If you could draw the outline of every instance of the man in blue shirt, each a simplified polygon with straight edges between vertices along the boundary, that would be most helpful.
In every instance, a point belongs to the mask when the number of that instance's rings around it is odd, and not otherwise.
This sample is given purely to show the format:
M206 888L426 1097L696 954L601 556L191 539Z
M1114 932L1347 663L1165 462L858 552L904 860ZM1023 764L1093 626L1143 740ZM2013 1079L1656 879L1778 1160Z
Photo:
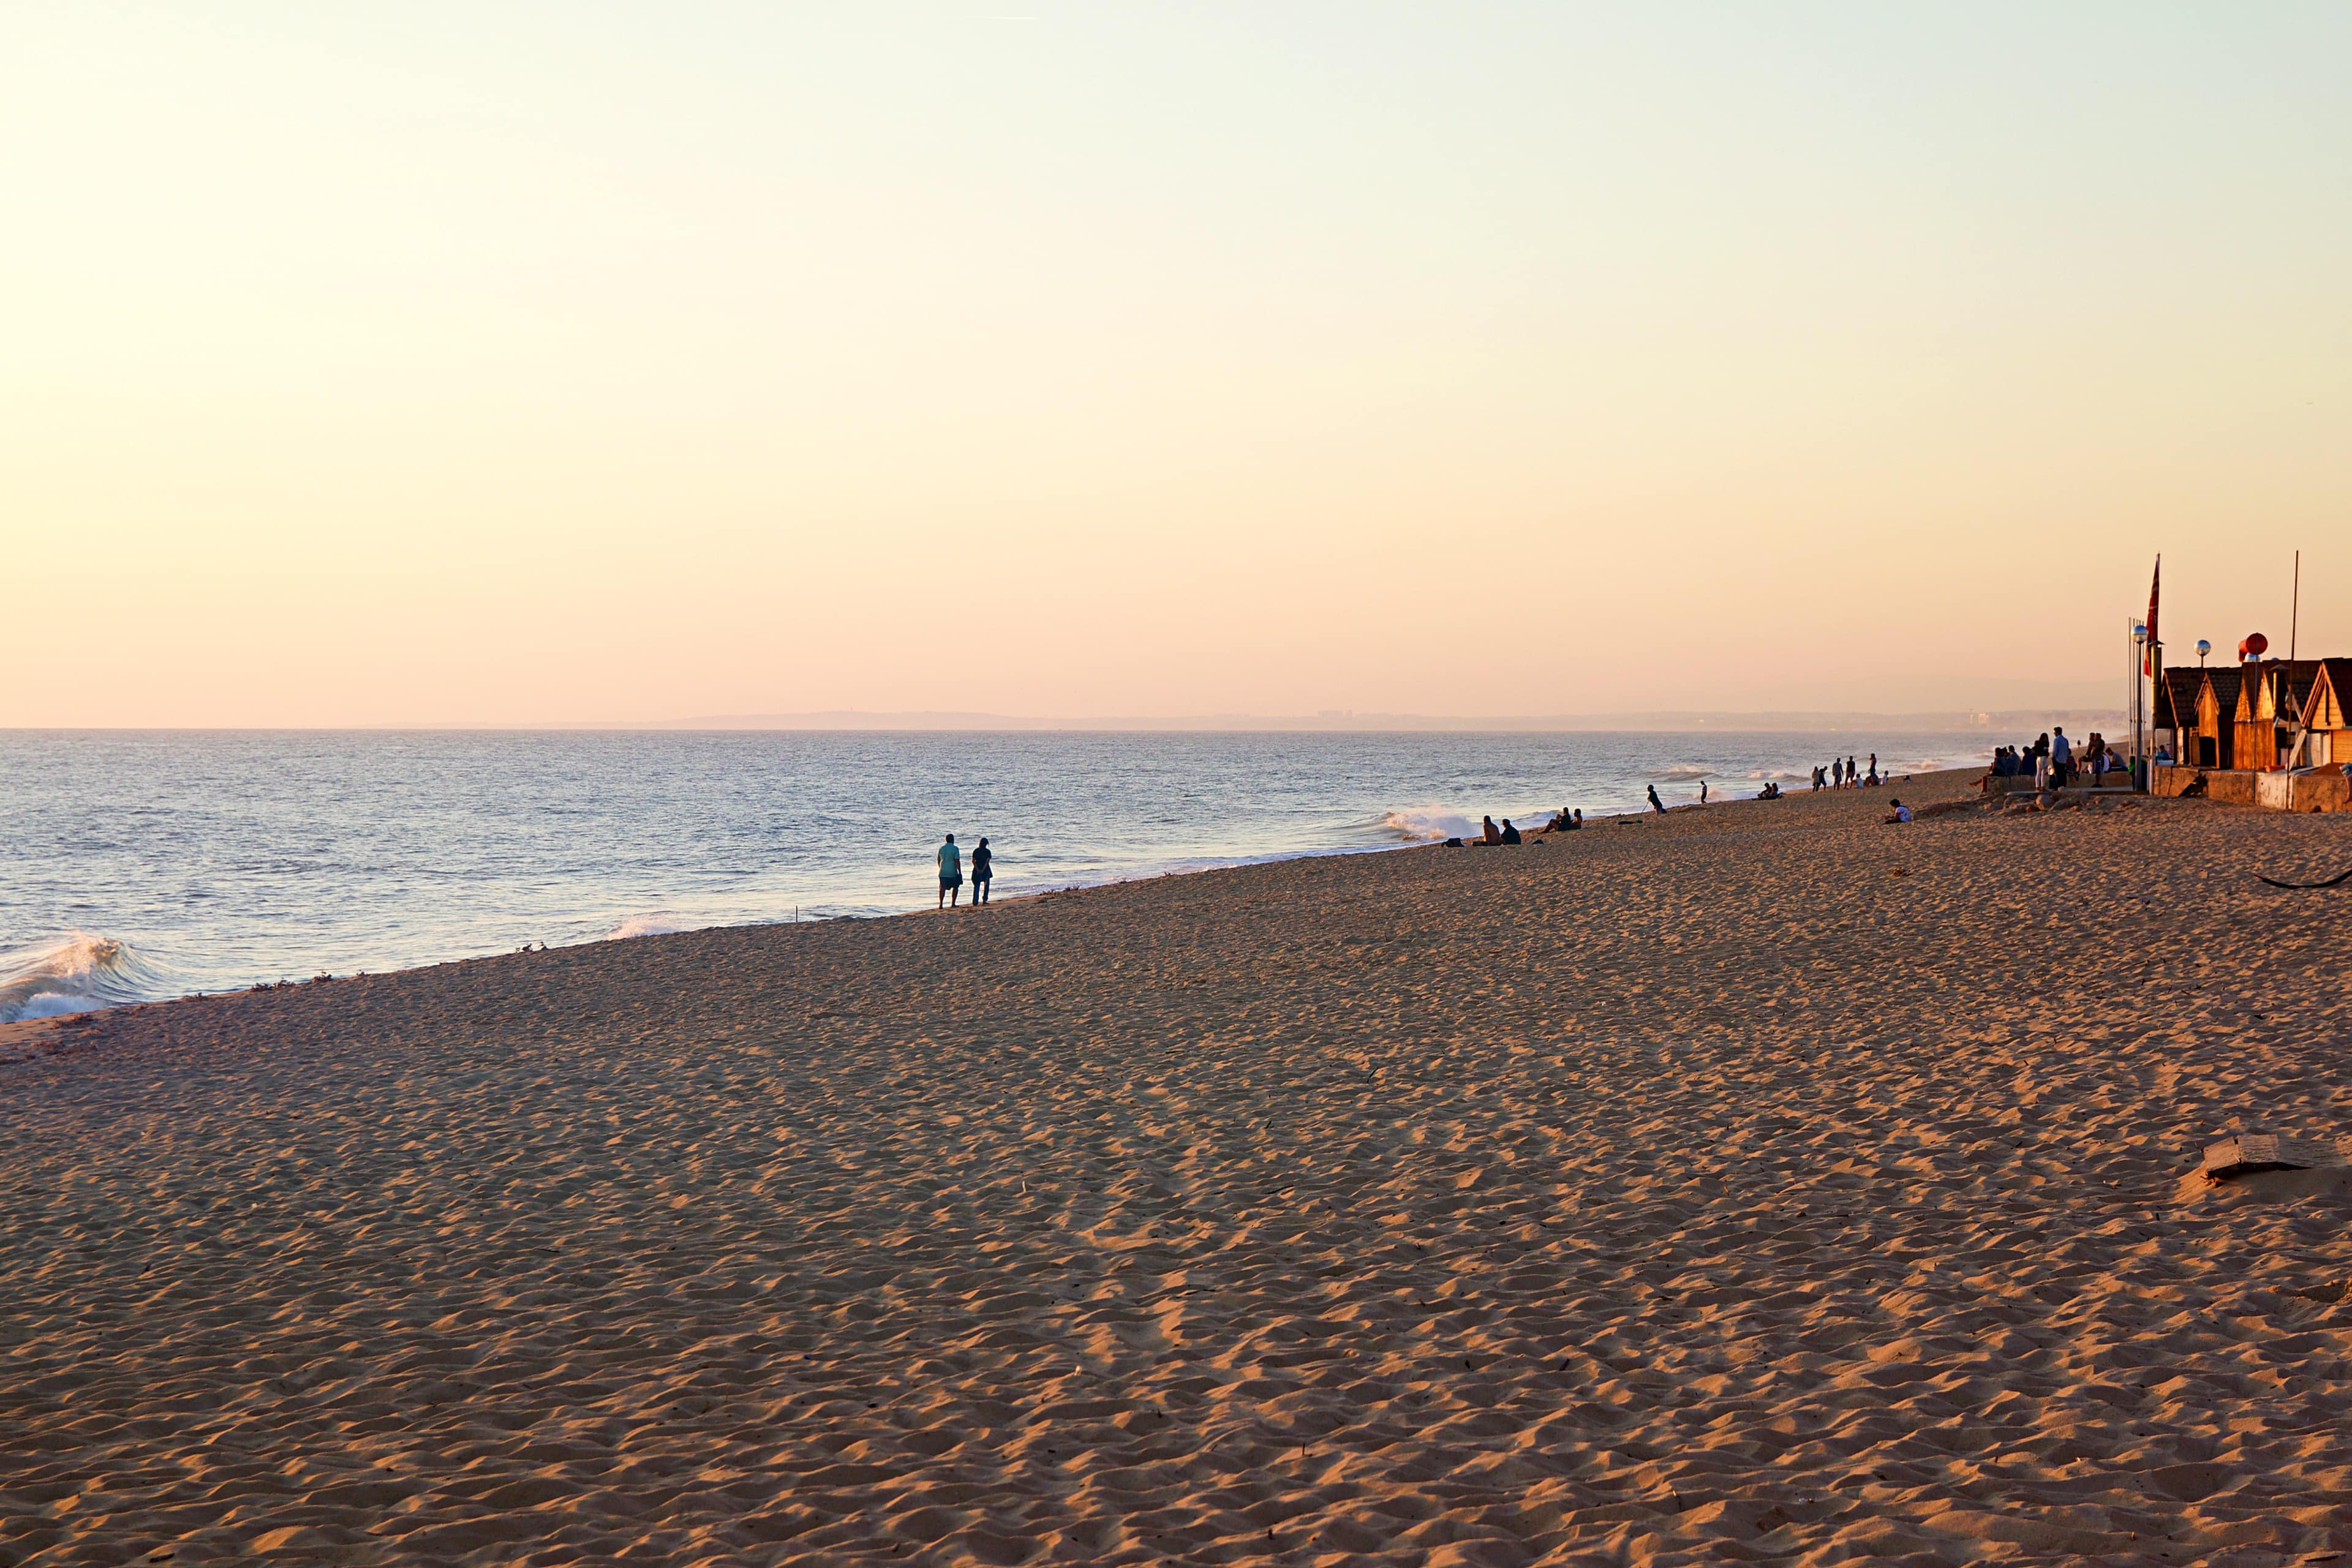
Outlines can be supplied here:
M961 857L953 834L949 833L938 854L940 882L939 907L950 907L951 900L960 903L960 890L962 883Z

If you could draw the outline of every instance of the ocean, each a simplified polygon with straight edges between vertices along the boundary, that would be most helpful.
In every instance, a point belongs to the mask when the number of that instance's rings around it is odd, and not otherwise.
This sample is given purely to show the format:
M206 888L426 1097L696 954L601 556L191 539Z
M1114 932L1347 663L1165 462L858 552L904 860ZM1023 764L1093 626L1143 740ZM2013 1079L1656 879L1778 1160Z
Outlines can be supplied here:
M1484 813L1533 828L1563 805L1595 815L1640 808L1653 783L1668 804L1752 795L1769 779L1799 788L1812 766L1874 751L1897 773L1981 762L1989 749L1972 734L1834 733L726 732L78 732L0 731L0 1022L330 973L383 971L505 951L719 925L891 914L931 906L940 835L992 839L1000 897L1291 856L1378 851L1471 830Z

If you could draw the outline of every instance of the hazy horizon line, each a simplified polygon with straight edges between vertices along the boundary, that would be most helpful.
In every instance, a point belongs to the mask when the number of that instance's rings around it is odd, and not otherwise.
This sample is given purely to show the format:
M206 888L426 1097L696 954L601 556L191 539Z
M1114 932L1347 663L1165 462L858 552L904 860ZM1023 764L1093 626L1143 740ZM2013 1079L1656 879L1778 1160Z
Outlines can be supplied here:
M1965 733L2059 722L2120 723L2122 709L2060 704L2011 709L1679 710L1662 710L1574 714L1440 715L1329 710L1309 715L1214 714L1056 717L957 710L883 710L845 709L771 713L704 715L668 720L508 721L409 721L350 724L0 726L0 731L25 733L446 732L875 731L1054 732L1573 732L1817 731L1872 727L1921 732Z

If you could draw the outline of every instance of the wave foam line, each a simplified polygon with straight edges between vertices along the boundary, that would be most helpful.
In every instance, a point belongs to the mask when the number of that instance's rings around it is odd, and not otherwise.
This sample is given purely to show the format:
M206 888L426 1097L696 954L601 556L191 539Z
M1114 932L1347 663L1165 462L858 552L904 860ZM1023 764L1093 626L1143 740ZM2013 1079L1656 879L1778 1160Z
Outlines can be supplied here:
M12 1022L89 1012L146 999L158 993L153 967L127 943L100 934L74 931L48 942L0 953L0 1022Z

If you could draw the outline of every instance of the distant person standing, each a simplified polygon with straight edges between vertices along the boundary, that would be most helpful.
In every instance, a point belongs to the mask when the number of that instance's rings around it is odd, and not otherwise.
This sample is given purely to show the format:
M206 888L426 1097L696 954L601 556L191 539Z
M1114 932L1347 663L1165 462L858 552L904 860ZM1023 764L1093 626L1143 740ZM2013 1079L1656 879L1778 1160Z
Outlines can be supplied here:
M1869 754L1868 764L1868 776L1874 780L1879 776L1878 760L1875 752Z
M1703 805L1706 804L1708 796L1708 787L1706 780L1702 779L1699 782L1699 802Z
M989 902L990 887L992 876L992 854L988 837L983 835L971 855L971 876L974 891L974 907Z
M1647 799L1654 813L1664 815L1665 810L1654 784L1647 787Z
M1858 787L1859 773L1854 758L1850 753L1845 760L1845 779L1847 787Z
M961 857L953 834L947 834L938 855L940 882L939 907L949 907L951 900L960 901L960 891L963 879L961 872Z
M2053 726L2050 746L2051 775L2057 787L2065 788L2072 782L2073 747L2062 726Z

